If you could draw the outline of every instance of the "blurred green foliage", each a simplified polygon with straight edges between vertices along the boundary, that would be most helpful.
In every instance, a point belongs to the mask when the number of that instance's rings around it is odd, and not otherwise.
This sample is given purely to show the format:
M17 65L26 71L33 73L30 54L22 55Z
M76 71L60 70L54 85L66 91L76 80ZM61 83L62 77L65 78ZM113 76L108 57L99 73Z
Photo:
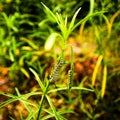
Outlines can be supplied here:
M45 56L45 52L43 48L43 47L52 34L53 33L59 32L58 26L55 21L53 17L45 10L41 4L41 2L42 2L51 9L52 12L55 13L57 12L62 14L63 20L67 15L68 17L68 24L70 24L69 21L72 17L77 9L82 6L82 8L75 21L79 21L84 17L89 14L91 14L97 11L101 11L102 10L107 12L102 16L104 17L98 16L93 20L92 18L89 22L88 20L86 27L91 26L93 26L96 30L95 32L96 36L96 40L98 45L98 49L99 53L104 53L106 47L109 43L110 47L106 49L108 49L115 54L118 58L119 56L118 51L120 50L119 45L117 45L119 42L118 38L117 41L106 38L106 34L110 34L105 31L99 31L98 27L96 26L98 25L106 23L109 28L110 24L110 19L115 12L120 8L119 0L111 1L113 0L102 0L104 1L96 0L98 1L90 0L80 0L82 1L76 0L72 0L74 1L68 0L48 0L50 1L42 0L23 0L1 0L0 3L0 58L0 65L6 66L10 68L10 77L14 77L17 76L17 71L19 71L18 73L24 74L27 78L31 78L30 77L28 70L27 71L28 66L31 66L37 69L39 68L37 67L40 61L40 65L46 59ZM115 25L111 24L112 26L108 31L113 28L114 29L110 35L109 37L119 34L119 30L120 26L119 21L119 17L116 17L115 21ZM116 43L115 47L112 45Z
M82 7L76 19L76 22L80 21L83 18L88 15L98 11L106 11L105 13L99 16L95 16L95 17L86 22L85 28L93 27L94 29L95 38L92 41L96 41L97 47L96 52L103 55L103 62L101 63L104 67L107 72L106 67L107 65L108 69L108 81L111 81L115 79L118 80L120 76L120 66L119 68L120 63L118 62L120 57L119 50L120 52L120 41L119 37L120 27L120 0L81 0L48 0L50 1L42 0L0 0L0 66L5 66L9 68L9 75L10 79L14 79L17 83L30 79L31 73L28 68L30 67L35 69L42 79L43 72L47 65L48 67L56 57L53 53L46 52L44 48L47 40L48 41L52 39L49 38L53 35L54 38L52 42L53 45L57 35L56 32L60 32L59 28L55 20L43 7L41 3L42 2L47 6L48 6L53 13L57 12L62 14L63 20L68 16L68 25L70 25L70 21L74 14L76 10L80 7ZM85 109L83 101L81 101L81 108L91 120L92 116L96 119L96 118L105 113L99 113L99 112L95 114L93 109L91 110L93 115L89 114L89 112ZM97 106L97 102L101 100L99 91L97 91L96 94L97 97L96 108L98 111L103 108L107 108L107 105L104 103L102 107ZM114 110L114 106L107 111L111 114ZM113 98L117 102L111 103L116 105L118 101L120 101L119 98ZM113 89L113 93L117 96L116 90ZM111 88L107 88L108 90L112 88L112 83L108 83L111 87ZM106 73L100 73L101 76L105 74ZM82 93L81 94L82 97Z

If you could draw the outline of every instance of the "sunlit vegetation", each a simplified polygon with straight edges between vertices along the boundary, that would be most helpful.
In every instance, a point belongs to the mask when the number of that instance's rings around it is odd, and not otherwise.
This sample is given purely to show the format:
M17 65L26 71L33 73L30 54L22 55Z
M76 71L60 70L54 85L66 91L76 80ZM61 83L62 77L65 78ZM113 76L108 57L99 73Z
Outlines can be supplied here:
M0 120L119 120L120 118L120 53L120 4L119 0L111 1L113 0L80 0L51 0L47 1L43 0L1 0L0 3Z

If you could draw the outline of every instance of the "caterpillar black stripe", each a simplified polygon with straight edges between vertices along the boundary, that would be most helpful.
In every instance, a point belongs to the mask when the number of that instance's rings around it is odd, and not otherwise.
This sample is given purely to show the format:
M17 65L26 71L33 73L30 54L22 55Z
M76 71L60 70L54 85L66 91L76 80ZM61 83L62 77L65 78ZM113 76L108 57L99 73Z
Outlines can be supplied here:
M60 60L57 64L55 68L51 78L50 81L51 83L55 83L56 82L60 72L61 67L62 67L65 62L64 60Z

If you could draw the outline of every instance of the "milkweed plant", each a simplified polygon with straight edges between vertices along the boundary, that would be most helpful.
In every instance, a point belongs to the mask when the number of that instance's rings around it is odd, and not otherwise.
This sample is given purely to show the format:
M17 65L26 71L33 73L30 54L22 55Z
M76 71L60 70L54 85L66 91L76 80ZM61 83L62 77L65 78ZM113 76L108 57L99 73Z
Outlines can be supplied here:
M20 94L19 90L16 88L15 88L17 95L1 92L0 93L1 94L8 97L9 99L5 101L0 104L0 108L1 108L13 102L18 100L23 103L25 107L28 112L28 116L27 116L26 120L43 120L48 119L53 117L57 120L68 120L62 115L65 114L69 113L73 113L75 112L70 109L67 109L57 110L52 102L52 100L49 95L49 93L57 92L65 90L69 93L68 94L69 102L68 103L72 101L71 92L74 90L79 90L77 91L84 90L93 92L92 91L94 90L86 88L78 86L79 87L74 86L73 81L74 83L74 57L72 45L67 45L66 42L68 38L73 31L75 29L83 22L88 20L92 17L97 16L95 15L99 15L103 12L98 12L87 15L86 17L79 21L80 22L75 23L76 18L78 14L82 8L80 7L74 14L71 21L69 23L67 17L67 15L65 19L63 19L62 14L57 13L55 14L44 4L42 3L43 6L47 13L49 13L55 20L60 30L60 33L55 33L55 36L59 36L61 38L62 42L62 50L59 56L58 61L53 70L51 73L52 73L50 79L45 78L45 82L43 83L38 74L33 68L29 68L29 69L33 74L35 77L35 78L39 85L40 89L40 91L35 91L25 94ZM56 81L58 81L58 77L60 76L60 72L61 68L67 63L71 64L70 65L70 70L68 70L68 86L65 87L55 88L51 90L50 91L49 87L51 84L56 84ZM29 96L30 97L35 95L41 95L41 98L39 103L34 103L28 100ZM70 47L70 52L71 58L69 62L66 59L65 61L65 56L64 52L66 47ZM45 110L44 105L46 101L47 101L51 109L51 110L46 109ZM48 40L45 46L45 49L50 49L48 48L47 47L49 43L49 42ZM23 120L23 117L21 113L20 115L20 119ZM41 113L44 111L46 113L45 116ZM13 120L15 119L11 117L10 117ZM53 44L54 42L50 43ZM54 36L53 33L52 35Z

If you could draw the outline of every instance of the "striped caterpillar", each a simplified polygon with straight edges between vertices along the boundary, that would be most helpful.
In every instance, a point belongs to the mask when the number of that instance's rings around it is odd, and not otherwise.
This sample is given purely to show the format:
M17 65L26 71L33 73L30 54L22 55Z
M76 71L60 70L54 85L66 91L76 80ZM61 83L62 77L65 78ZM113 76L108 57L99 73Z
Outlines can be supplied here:
M55 83L56 82L60 72L61 67L62 67L65 62L65 61L61 59L61 61L60 59L56 66L53 72L52 76L50 80L51 83Z

